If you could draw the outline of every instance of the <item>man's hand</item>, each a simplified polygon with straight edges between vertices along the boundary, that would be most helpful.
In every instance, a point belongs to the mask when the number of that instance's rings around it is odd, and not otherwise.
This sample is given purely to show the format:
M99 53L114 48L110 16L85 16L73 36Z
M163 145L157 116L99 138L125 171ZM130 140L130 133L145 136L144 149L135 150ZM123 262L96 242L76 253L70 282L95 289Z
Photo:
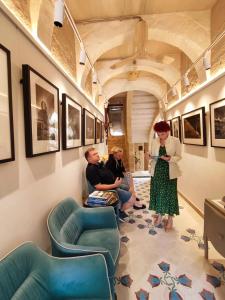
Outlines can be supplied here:
M160 159L162 159L166 161L170 161L171 157L172 156L160 156Z
M120 186L122 182L122 179L118 177L117 177L114 183L116 187Z

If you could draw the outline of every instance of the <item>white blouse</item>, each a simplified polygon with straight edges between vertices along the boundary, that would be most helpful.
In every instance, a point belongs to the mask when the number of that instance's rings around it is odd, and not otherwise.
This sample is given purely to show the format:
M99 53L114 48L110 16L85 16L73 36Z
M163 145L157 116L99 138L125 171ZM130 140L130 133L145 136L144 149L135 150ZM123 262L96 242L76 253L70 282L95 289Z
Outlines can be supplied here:
M167 155L171 156L171 159L168 161L169 165L169 177L170 179L174 179L182 175L179 167L177 163L181 158L181 147L179 139L172 136L168 136L168 137L165 141L165 146ZM153 156L159 156L160 142L159 138L157 138L152 140L150 151L150 155ZM155 168L157 161L157 159L151 159L150 162L150 170L151 176L154 176Z

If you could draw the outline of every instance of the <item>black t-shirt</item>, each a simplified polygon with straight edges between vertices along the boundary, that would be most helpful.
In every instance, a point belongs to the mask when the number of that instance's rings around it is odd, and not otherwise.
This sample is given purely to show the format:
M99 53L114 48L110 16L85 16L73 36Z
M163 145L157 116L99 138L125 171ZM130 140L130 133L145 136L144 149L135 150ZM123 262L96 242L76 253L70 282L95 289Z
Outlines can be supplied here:
M122 162L122 160L116 160L113 155L114 154L110 154L109 157L108 161L106 163L106 168L110 170L113 174L115 177L115 178L119 177L123 178L124 176L123 172L126 172L124 166Z
M91 185L95 186L98 184L112 184L116 181L115 180L113 173L110 170L106 169L103 163L94 164L88 163L86 170L86 177L88 181L89 181Z

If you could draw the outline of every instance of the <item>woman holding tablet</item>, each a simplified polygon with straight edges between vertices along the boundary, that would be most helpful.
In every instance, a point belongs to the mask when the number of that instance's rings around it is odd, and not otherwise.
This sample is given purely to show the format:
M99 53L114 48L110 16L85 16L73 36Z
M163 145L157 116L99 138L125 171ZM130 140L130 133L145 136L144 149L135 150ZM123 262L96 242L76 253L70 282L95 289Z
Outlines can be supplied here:
M166 231L173 227L173 216L179 214L178 198L177 193L177 179L181 174L180 170L177 163L181 158L181 148L179 139L172 136L170 136L170 127L166 121L162 121L154 124L154 129L158 136L157 138L153 139L149 156L151 166L150 170L151 174L150 201L149 209L156 211L155 219L154 222L156 226L160 225L164 220L164 227ZM163 216L167 214L169 217L163 220Z

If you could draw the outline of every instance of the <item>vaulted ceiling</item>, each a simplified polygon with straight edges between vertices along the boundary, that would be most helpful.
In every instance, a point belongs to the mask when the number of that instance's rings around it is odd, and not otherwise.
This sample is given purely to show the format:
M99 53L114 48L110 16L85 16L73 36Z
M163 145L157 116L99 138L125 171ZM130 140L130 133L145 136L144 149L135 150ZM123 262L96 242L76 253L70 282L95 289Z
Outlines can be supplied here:
M95 0L81 1L66 0L67 5L77 26L91 61L97 71L99 81L103 87L104 96L108 99L122 92L131 91L144 91L155 106L155 100L159 102L164 98L168 91L180 78L188 67L199 58L211 42L211 10L218 0L191 0L187 1L173 0L116 0L104 1ZM136 117L133 111L132 124L138 131L137 136L139 136L148 130L154 120L153 116L148 115L149 123L143 122L141 115ZM195 84L204 80L206 75L203 66L199 63L190 74ZM81 78L81 85L84 86L90 72L90 66L86 65ZM176 86L177 91L180 96L185 90L180 81ZM137 104L142 98L138 92L133 99L133 103ZM159 103L154 111L154 116L159 108ZM141 123L142 131L139 130Z
M119 0L101 1L97 0L81 1L66 0L67 5L81 35L85 47L92 63L95 67L105 95L107 99L119 92L135 88L153 94L159 101L166 92L181 76L182 61L188 61L189 65L197 59L211 43L210 21L211 17L210 9L216 4L217 0L202 0L198 1L192 0L187 1L173 0L168 1L160 0ZM91 68L87 64L81 78L81 84L84 88ZM195 70L199 78L204 77L201 65ZM177 89L181 94L181 86L177 85Z
M186 1L174 0L65 0L66 12L64 16L64 23L62 28L53 27L55 0L0 0L8 6L23 22L31 31L33 35L38 37L46 46L57 60L67 71L100 109L104 106L104 98L107 100L119 93L131 91L143 91L162 104L166 97L167 102L174 99L169 92L175 83L179 97L190 91L179 80L190 66L200 57L215 38L225 27L225 19L224 14L225 0L190 0ZM204 81L206 77L205 71L201 60L188 74L192 87ZM99 101L100 88L93 85L91 79L93 66L97 73L98 80L102 88L103 97ZM84 66L79 64L79 53L83 45L91 63L86 62ZM225 55L223 50L214 51L212 60L215 65L220 66L214 59ZM79 35L72 29L70 15ZM135 97L137 102L138 93Z

